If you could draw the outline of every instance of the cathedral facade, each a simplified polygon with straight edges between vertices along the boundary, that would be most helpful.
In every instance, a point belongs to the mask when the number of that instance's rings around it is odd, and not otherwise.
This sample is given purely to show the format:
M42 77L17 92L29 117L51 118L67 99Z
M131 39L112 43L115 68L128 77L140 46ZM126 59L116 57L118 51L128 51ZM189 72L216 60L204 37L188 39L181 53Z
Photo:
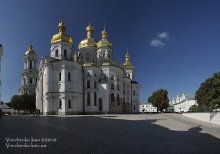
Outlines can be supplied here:
M50 56L41 59L39 68L38 83L36 89L36 108L39 109L42 114L47 115L52 115L56 114L61 115L79 114L86 113L90 114L95 113L134 113L139 112L139 90L140 86L139 83L134 80L134 67L131 62L128 50L125 55L125 64L118 64L112 60L113 50L112 45L108 39L107 33L105 29L101 32L101 40L97 42L93 36L94 30L90 23L86 28L86 33L87 37L78 44L78 50L74 52L72 38L66 32L66 25L61 21L58 26L58 32L51 38Z

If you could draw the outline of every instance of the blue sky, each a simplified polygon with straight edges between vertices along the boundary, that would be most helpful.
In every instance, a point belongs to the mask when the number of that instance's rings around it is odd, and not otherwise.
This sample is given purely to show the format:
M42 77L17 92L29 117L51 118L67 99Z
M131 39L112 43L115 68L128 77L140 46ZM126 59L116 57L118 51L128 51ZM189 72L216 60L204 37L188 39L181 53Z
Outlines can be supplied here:
M73 37L75 51L80 40L85 39L85 29L90 18L95 31L95 38L99 41L104 21L106 22L106 29L109 34L109 40L112 42L114 51L113 54L115 61L123 64L126 47L128 46L132 62L135 66L136 75L135 79L141 84L141 90L140 94L142 102L146 102L147 98L156 90L160 88L164 88L168 90L170 98L184 91L190 93L194 93L205 79L213 75L214 72L220 71L220 6L220 1L209 0L205 1L199 0L117 0L60 0L39 0L35 1L21 0L0 0L0 43L3 44L4 52L2 59L2 100L8 102L14 94L18 94L18 89L21 83L21 74L23 70L23 56L28 47L29 42L32 42L34 49L37 53L39 58L49 55L50 41L54 33L57 33L57 25L62 15L67 28L67 33Z

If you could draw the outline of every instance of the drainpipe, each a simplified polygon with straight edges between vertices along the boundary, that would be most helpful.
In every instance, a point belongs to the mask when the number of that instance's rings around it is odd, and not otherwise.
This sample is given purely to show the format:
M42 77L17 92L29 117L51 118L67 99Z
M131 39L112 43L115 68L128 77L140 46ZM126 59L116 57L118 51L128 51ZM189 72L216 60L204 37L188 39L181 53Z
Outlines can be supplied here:
M42 87L42 98L41 96L42 104L42 115L44 113L43 110L43 75L41 73L42 77L42 85L41 83Z
M130 91L131 99L131 113L133 113L132 110L133 105L132 104L132 80L131 82L131 93Z
M85 89L84 76L84 66L82 66L82 75L83 89L83 114L85 114Z

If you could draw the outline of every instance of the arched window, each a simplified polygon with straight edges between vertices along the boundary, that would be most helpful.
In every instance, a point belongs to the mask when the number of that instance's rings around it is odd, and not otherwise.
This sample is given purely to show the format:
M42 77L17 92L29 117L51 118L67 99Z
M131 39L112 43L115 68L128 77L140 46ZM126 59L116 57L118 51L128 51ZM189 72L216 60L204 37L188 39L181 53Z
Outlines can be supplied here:
M68 81L71 81L71 75L69 71L68 74Z
M120 103L120 98L118 93L117 95L117 104L119 107Z
M32 84L33 83L33 79L31 77L29 83Z
M135 104L133 107L133 110L135 110Z
M59 99L59 107L61 110L62 106L62 101L63 100Z
M90 80L87 80L87 88L90 88Z
M56 49L55 52L55 57L58 57L58 49Z
M67 56L67 51L68 50L64 49L64 58L68 57Z
M32 69L32 61L30 61L30 69Z
M111 102L114 102L114 93L112 93L111 96Z
M87 92L87 105L88 105L92 104L89 102L91 102L90 97L90 92Z
M71 108L71 100L68 100L68 108Z
M98 82L94 81L94 88L97 88L97 83Z
M111 89L114 90L114 85L115 84L111 83Z
M61 81L61 71L59 74L59 81Z
M98 93L94 92L94 105L97 105L97 94Z
M38 80L36 77L36 82L37 84Z

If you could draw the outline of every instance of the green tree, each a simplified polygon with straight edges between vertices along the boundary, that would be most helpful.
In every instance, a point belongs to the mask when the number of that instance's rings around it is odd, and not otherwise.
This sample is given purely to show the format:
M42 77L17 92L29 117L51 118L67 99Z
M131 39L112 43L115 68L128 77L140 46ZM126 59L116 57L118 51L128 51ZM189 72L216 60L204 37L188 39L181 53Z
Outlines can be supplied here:
M189 108L189 112L201 112L203 110L197 105L193 105Z
M168 107L169 103L168 95L168 91L163 89L160 89L155 92L153 92L153 94L148 98L148 102L152 103L153 106L157 107L157 110L162 111Z
M211 77L207 79L202 83L197 91L196 90L195 99L196 99L199 106L209 106L211 110L215 109L220 108L220 72L219 72L217 73L216 73Z
M20 110L21 109L21 105L19 104L20 100L18 95L14 95L11 99L11 101L10 101L12 105L12 109L13 108L16 110Z
M22 110L26 112L30 111L31 113L34 109L35 111L36 106L35 105L35 99L36 97L34 93L32 94L27 95L29 94L17 95L16 95L11 98L11 103L13 108L17 110Z

